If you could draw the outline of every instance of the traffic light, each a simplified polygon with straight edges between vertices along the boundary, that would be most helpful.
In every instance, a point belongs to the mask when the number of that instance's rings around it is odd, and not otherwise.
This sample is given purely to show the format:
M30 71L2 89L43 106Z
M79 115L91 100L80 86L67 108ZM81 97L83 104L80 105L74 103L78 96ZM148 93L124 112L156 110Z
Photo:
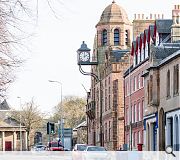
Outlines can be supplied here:
M47 134L54 134L55 132L55 124L51 122L48 122L47 125Z
M50 123L51 128L50 132L51 130L51 134L54 134L55 132L55 124L54 123Z

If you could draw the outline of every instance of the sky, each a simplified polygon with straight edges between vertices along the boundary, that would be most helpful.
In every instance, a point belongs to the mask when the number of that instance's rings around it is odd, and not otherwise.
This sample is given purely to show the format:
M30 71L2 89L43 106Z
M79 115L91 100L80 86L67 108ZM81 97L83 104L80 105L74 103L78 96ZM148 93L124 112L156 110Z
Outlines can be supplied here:
M52 112L53 107L55 107L61 99L61 85L58 83L51 83L47 80L52 80L61 82L62 86L62 97L71 95L73 96L86 97L86 92L83 86L89 91L90 85L90 76L82 75L79 71L77 63L77 49L79 49L83 40L92 50L94 37L96 32L95 26L98 22L103 11L108 5L112 3L112 0L61 0L59 4L53 0L49 0L52 6L48 6L45 0L39 0L38 20L33 32L34 36L28 40L28 45L30 49L30 53L27 54L27 59L26 61L16 74L16 81L9 87L8 92L7 101L10 106L19 110L20 103L30 102L33 97L36 104L40 106L41 111L46 112ZM146 17L151 13L164 14L164 18L170 19L172 10L175 4L178 4L179 0L114 0L117 4L123 7L126 11L130 20L132 21L135 13L140 14L144 13Z

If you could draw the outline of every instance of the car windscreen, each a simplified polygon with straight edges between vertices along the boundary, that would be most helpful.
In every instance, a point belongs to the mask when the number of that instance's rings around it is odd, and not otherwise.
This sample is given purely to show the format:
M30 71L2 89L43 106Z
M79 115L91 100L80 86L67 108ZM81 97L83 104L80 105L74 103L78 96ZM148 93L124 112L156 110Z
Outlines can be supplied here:
M38 146L35 147L37 148L42 148L46 147L42 145L38 145Z
M78 151L84 151L85 150L87 146L85 145L78 145L77 148Z
M89 151L106 151L105 148L101 147L90 147L86 150Z
M58 147L58 143L51 143L51 147Z

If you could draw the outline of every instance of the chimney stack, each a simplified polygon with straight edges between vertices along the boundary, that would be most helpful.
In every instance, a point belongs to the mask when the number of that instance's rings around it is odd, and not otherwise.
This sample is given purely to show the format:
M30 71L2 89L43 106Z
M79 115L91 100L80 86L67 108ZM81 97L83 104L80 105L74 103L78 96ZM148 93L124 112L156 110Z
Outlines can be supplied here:
M152 14L150 14L150 19L152 19Z

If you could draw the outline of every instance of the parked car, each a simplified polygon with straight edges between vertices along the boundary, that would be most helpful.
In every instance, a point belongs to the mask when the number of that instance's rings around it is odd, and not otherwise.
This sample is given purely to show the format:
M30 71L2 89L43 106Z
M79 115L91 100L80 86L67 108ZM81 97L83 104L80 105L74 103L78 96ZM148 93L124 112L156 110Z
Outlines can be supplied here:
M73 160L82 160L82 158L83 150L84 152L87 146L87 144L77 144L73 147L75 148L72 150L76 152L73 152L72 157Z
M64 151L72 151L70 149L66 148L64 148Z
M104 147L96 146L87 146L85 150L82 155L82 160L90 160L88 159L94 160L98 160L96 159L101 160L109 160L111 159L111 155L109 151L108 153L107 151Z
M85 144L75 144L73 151L84 151L86 149L87 145Z
M45 151L46 150L46 146L44 145L35 145L34 148L33 146L31 150L34 151Z
M53 141L49 143L49 151L64 151L64 147L59 143L57 141Z
M87 146L85 150L86 151L105 151L107 150L103 147L97 146Z

